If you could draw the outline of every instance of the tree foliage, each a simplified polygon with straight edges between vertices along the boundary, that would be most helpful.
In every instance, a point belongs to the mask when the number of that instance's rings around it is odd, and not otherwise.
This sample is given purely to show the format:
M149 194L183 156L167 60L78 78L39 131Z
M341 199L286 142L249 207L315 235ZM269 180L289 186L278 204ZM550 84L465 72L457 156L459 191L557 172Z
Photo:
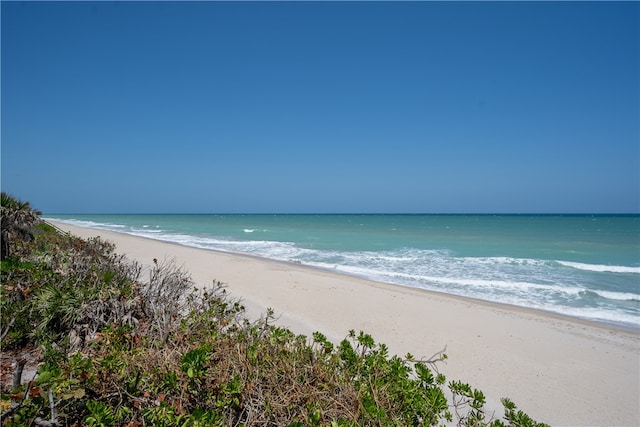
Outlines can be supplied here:
M3 191L0 195L0 220L1 236L0 241L1 252L0 259L4 260L10 253L12 246L25 240L30 240L33 238L32 231L33 227L39 220L40 212L31 208L29 202L25 202Z

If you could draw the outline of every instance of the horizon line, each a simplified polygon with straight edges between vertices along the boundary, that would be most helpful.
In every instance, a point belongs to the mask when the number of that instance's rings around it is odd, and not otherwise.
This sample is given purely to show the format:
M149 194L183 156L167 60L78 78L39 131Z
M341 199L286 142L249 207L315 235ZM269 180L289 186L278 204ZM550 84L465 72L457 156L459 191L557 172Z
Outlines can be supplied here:
M118 212L82 213L81 212L65 213L58 212L56 213L42 213L42 217L49 215L355 215L404 215L408 216L415 215L448 215L453 216L457 215L494 216L502 215L507 216L578 216L601 215L616 215L639 216L640 212L544 212L540 213L530 212L414 212L323 212L221 212Z

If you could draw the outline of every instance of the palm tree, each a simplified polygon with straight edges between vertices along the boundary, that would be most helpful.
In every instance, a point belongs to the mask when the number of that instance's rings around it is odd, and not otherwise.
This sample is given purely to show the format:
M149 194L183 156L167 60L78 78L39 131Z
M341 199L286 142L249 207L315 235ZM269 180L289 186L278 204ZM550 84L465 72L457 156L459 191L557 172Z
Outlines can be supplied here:
M10 255L11 245L17 241L33 240L32 228L39 220L41 212L31 208L30 204L14 197L2 191L0 197L0 216L1 240L0 244L1 250L0 259L3 260Z

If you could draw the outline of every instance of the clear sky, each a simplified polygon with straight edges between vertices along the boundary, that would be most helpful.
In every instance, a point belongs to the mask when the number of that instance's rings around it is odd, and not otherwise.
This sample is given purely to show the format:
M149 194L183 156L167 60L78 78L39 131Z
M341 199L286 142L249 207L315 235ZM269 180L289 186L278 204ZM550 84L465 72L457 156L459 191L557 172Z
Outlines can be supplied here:
M1 59L1 188L47 213L575 213L640 213L639 2L16 2L1 1Z

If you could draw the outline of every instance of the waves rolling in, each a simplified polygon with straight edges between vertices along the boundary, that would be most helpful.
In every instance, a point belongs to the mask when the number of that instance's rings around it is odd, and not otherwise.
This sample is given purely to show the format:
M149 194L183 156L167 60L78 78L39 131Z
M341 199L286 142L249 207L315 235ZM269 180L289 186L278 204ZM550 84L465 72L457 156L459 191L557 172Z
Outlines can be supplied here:
M370 230L353 229L353 236L362 237L362 232L371 240L357 248L342 249L341 237L336 239L335 226L329 229L324 219L318 219L313 229L313 238L321 242L316 244L309 236L311 232L307 229L304 237L296 237L296 227L270 231L271 224L245 220L239 220L229 230L236 230L233 236L228 229L224 234L212 232L210 226L181 226L170 218L135 216L121 216L107 221L103 218L56 218L76 225L104 229L206 249L245 254L282 261L290 261L383 282L554 312L561 314L640 329L640 265L622 265L584 262L585 259L597 258L592 254L583 255L579 260L514 256L523 253L521 248L503 250L503 255L466 254L455 244L440 243L438 249L404 245L395 247L370 243L381 241L380 226ZM415 235L408 233L403 243L415 243ZM385 230L398 230L397 224L384 224ZM468 238L470 230L458 233L455 238ZM332 245L320 240L329 233L332 237Z

